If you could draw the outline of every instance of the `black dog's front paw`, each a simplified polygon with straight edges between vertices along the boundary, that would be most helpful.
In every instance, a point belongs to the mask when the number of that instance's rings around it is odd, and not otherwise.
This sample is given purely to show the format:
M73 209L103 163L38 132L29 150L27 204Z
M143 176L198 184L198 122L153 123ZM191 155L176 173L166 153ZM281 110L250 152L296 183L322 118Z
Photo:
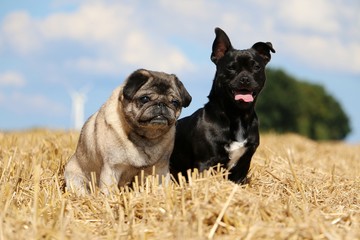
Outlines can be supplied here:
M246 177L248 176L238 177L233 176L235 175L230 174L229 176L229 180L230 180L235 183L238 184L244 185L249 183L250 182L250 178Z

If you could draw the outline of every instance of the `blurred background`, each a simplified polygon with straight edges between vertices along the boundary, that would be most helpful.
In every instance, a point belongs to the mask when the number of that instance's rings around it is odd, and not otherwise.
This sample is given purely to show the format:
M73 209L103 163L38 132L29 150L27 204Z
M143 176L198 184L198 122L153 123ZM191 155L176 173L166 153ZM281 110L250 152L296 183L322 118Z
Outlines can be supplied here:
M221 27L228 35L236 49L250 48L257 41L271 41L276 51L269 65L267 86L257 105L263 131L297 132L315 139L343 139L352 143L360 142L360 13L360 0L262 0L244 1L186 0L182 1L162 0L147 1L133 0L116 1L112 0L52 0L48 1L18 0L14 1L0 1L0 129L7 131L43 127L54 129L67 129L80 128L84 120L97 110L105 102L112 92L130 73L139 68L143 68L174 73L180 78L193 97L193 103L183 111L182 116L188 115L206 103L216 68L210 60L211 48L215 36L214 27Z

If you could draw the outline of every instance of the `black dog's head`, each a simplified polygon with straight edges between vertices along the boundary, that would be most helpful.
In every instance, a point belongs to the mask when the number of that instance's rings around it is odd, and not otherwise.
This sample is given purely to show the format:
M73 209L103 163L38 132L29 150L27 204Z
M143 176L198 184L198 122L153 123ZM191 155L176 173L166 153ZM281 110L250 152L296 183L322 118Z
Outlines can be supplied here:
M224 31L219 28L215 29L216 36L212 48L211 60L216 64L217 70L213 85L209 98L214 97L218 99L220 98L230 102L241 108L248 108L253 106L256 101L256 99L263 87L266 79L265 72L265 67L271 58L270 51L276 53L270 42L256 42L250 49L242 50L237 50L232 47L230 40Z

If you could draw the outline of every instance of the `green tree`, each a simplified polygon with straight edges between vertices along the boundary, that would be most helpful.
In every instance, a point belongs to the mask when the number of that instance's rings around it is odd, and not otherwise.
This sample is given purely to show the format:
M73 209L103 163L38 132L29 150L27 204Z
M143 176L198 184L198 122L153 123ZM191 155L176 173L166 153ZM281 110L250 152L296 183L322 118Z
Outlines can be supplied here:
M316 140L325 140L329 139L336 140L344 139L350 131L349 120L346 114L334 97L327 93L325 89L320 85L313 84L300 81L289 75L282 70L277 70L269 69L267 72L267 83L257 103L257 110L260 121L260 129L263 131L274 131L282 133L287 132L293 132L298 133Z

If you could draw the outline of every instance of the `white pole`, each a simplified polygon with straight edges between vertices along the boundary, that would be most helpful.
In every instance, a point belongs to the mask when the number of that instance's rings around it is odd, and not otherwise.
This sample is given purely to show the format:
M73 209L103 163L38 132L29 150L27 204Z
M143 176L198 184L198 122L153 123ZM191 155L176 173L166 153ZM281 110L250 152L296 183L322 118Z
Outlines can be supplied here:
M73 91L70 93L72 100L72 108L73 126L75 130L81 130L82 127L84 123L84 107L86 99L86 94L83 92L77 91L79 92Z

